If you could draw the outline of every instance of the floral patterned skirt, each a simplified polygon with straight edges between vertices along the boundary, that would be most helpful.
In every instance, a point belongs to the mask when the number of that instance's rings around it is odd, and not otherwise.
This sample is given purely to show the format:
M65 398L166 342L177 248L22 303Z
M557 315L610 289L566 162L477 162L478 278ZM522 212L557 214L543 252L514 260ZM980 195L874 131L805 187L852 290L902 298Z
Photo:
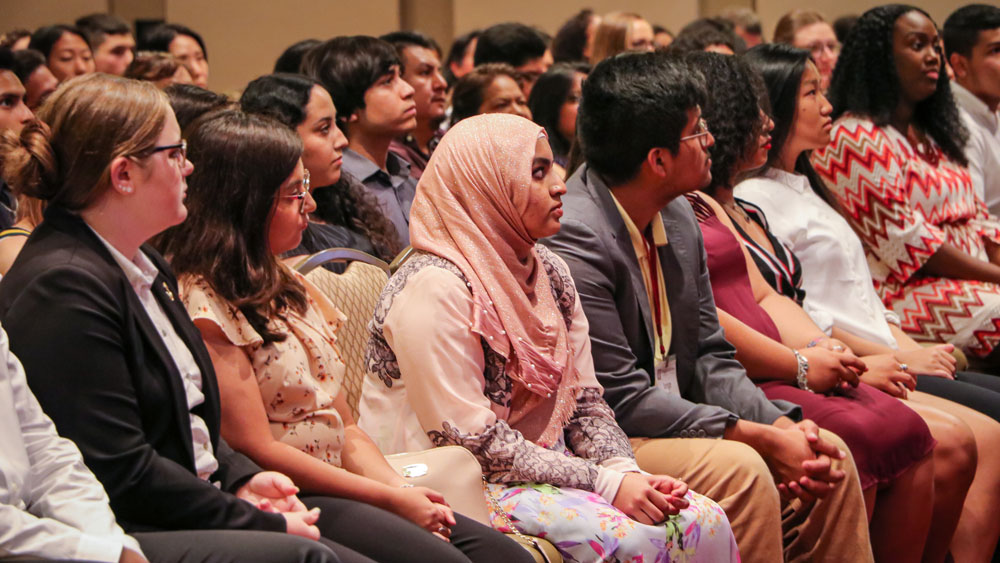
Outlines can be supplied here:
M608 562L620 563L713 562L736 562L740 560L735 540L725 513L718 505L706 497L689 491L686 496L691 505L659 526L645 525L630 518L596 493L535 483L506 485L489 484L488 489L506 512L511 522L522 533L546 539L554 545L567 563L585 563ZM511 533L503 517L495 513L491 505L491 516L493 527L505 533Z

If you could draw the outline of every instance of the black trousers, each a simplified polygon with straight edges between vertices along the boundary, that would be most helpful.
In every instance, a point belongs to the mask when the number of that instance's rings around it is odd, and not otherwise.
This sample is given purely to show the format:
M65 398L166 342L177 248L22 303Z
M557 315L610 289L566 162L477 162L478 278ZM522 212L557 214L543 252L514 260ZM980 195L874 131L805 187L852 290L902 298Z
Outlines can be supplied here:
M922 375L917 377L917 390L958 403L1000 421L1000 377L976 372L957 372L954 381L938 377Z
M452 527L449 544L409 521L380 508L352 500L330 497L304 497L303 502L308 506L321 508L321 515L317 524L323 537L336 543L331 547L343 563L408 563L412 562L469 563L533 563L534 559L524 548L504 535L462 515L456 514L456 525Z
M320 507L321 515L317 524L322 537L318 542L283 533L234 530L204 530L142 533L134 534L151 563L402 563L406 562L465 563L533 563L533 558L525 549L499 532L456 513L457 524L452 528L451 543L445 542L407 520L379 508L352 500L329 497L302 497L303 502L310 508Z

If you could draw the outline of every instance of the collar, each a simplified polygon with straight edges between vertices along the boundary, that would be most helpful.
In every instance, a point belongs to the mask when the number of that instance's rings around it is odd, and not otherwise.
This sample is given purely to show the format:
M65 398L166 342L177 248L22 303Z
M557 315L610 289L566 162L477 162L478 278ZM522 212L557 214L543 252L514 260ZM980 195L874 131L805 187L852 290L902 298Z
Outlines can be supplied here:
M114 260L123 271L131 286L138 291L150 288L159 273L156 267L140 249L132 260L129 259L100 235L96 230L87 225L97 238L107 249Z
M374 177L381 177L394 188L398 187L410 178L410 163L390 151L387 155L386 170L381 169L372 161L349 148L343 151L344 168L363 183L367 183Z
M644 258L646 247L644 237L628 214L614 195L613 191L608 190L624 222L632 243L638 252L641 249ZM665 246L668 242L661 214L658 210L650 223L650 227L653 244L657 247Z
M813 191L807 178L801 174L795 173L790 173L775 167L768 167L764 172L760 174L760 177L774 181L790 188L800 194Z
M996 134L1000 126L1000 118L996 112L991 112L985 102L956 82L951 83L953 95L960 108L964 109L973 119L976 123L989 129L991 133Z

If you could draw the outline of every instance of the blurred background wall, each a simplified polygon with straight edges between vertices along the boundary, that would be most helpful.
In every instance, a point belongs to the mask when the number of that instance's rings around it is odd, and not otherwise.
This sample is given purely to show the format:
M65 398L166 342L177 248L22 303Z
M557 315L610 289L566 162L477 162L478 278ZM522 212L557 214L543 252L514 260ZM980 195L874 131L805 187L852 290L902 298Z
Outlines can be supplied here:
M201 33L207 44L211 67L210 88L220 91L236 91L255 77L270 71L274 61L283 49L296 41L310 37L321 39L347 34L379 34L398 29L416 29L426 32L438 40L446 51L453 37L473 29L506 21L520 21L552 33L572 14L586 6L600 13L616 10L635 11L650 21L675 31L697 17L715 15L728 6L744 6L755 10L761 17L765 34L768 38L781 15L794 8L815 9L831 19L848 14L859 14L881 2L870 0L646 0L354 0L208 0L0 0L0 26L3 30L19 27L33 28L52 23L69 23L88 13L108 11L132 23L138 20L168 20L185 24ZM963 0L919 0L913 3L928 11L939 25L954 8L967 3ZM1000 0L986 0L999 6Z

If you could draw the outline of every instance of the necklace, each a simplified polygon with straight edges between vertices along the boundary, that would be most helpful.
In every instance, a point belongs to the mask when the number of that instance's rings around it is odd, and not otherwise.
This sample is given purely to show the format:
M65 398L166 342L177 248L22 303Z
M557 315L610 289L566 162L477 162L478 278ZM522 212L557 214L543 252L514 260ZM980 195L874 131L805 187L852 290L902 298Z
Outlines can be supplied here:
M749 215L735 200L722 203L723 208L726 210L731 219L735 219L734 215L746 224L748 224L752 221Z

